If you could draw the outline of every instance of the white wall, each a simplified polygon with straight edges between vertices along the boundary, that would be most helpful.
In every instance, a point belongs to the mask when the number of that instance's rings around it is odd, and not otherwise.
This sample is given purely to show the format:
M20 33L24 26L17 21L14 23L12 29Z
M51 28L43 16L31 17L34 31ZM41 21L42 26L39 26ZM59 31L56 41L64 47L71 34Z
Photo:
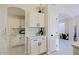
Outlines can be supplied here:
M7 45L6 32L6 27L5 23L6 13L5 15L6 12L4 8L0 7L0 54L6 54L7 52Z
M58 16L57 7L54 5L48 5L48 54L58 49L58 42L59 44L57 37L58 39L57 35L58 29ZM53 35L53 36L50 35L54 34ZM57 48L56 46L57 44Z
M78 27L77 28L77 41L79 41L79 16L77 16L73 18L74 22L74 26Z
M62 34L60 33L65 33L65 24L63 23L59 23L58 30L59 33Z

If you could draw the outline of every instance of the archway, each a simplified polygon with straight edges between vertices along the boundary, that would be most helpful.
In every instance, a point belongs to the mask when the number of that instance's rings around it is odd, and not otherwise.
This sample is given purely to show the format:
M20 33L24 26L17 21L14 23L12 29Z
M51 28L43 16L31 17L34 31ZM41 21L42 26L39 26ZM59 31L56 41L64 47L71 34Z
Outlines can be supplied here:
M70 31L71 25L70 27L71 21L73 21L72 16L68 14L64 13L59 13L59 25L61 25L58 30L60 30L59 33L59 50L58 54L65 54L63 55L67 54L71 54L69 55L73 54L72 47L71 42L72 44L72 39L70 39L70 35L71 35ZM72 24L73 27L73 22ZM73 29L72 28L72 30L73 30ZM68 34L68 35L67 36L67 34ZM65 37L66 37L66 38L65 39Z
M9 41L9 51L8 49L9 53L10 54L23 54L21 55L25 54L25 10L22 9L17 7L8 7L8 8L7 12L8 10L7 18L7 38Z

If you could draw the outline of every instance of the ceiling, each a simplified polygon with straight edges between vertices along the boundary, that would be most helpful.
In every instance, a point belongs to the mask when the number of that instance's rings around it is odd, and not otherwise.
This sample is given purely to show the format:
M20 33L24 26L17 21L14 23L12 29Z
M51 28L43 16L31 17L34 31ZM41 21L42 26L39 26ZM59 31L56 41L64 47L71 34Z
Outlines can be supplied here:
M59 13L59 17L60 21L63 21L69 18L76 17L74 16L79 16L79 4L59 4L57 5ZM64 11L64 12L63 13L63 11Z
M59 17L60 19L64 19L68 18L72 16L73 17L75 16L79 16L79 4L56 4L56 5L59 9L57 10L61 13L59 13ZM25 15L25 11L19 8L11 7L13 8L9 8L9 15L15 15L24 16Z
M62 6L60 7L62 8L69 12L74 16L79 16L79 4L63 4L58 6Z

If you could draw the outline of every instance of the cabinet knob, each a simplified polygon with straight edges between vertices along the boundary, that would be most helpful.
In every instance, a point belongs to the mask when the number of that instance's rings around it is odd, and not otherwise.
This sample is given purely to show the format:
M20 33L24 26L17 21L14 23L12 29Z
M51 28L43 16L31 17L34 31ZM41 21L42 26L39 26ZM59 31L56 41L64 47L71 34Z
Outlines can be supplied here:
M53 36L53 34L50 35Z

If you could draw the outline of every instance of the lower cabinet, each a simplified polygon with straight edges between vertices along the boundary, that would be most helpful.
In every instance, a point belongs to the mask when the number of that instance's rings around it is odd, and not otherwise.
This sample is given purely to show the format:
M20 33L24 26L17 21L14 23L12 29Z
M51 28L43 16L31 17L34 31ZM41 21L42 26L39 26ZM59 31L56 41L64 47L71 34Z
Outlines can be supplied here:
M73 54L75 55L79 55L79 47L74 47L73 45Z
M40 54L46 52L46 39L44 38L39 39L40 41L40 47L39 45L40 49Z
M35 39L35 38L31 40L31 46L30 51L31 49L31 54L34 55L39 54L39 50L38 43L38 39Z
M43 53L46 52L46 39L42 37L37 38L39 37L35 38L30 38L29 41L30 41L30 45L28 45L29 49L28 51L30 51L29 54L34 55L38 55Z

